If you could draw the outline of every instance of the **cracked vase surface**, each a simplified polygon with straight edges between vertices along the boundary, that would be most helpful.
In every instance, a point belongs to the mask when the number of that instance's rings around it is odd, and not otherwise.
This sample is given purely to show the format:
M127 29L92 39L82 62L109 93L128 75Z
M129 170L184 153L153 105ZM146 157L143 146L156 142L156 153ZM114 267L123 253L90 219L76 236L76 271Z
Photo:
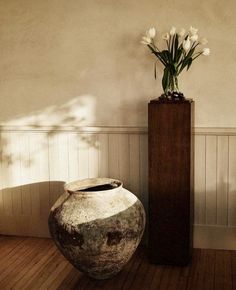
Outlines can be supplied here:
M59 198L51 209L48 221L50 233L54 241L61 252L72 265L89 276L96 279L106 279L118 273L129 260L140 242L145 228L145 212L142 204L134 194L124 188L121 181L108 178L93 178L72 182L65 185L65 193Z

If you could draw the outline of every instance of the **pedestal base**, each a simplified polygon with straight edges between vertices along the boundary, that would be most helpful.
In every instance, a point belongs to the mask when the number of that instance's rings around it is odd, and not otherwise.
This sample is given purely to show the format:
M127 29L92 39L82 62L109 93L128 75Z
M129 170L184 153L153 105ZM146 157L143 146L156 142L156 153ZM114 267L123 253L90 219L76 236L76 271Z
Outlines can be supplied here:
M171 100L157 100L149 102L149 256L151 262L158 264L186 265L189 261L191 257L192 247L193 223L193 147L192 137L193 117L193 101L184 99L180 101Z

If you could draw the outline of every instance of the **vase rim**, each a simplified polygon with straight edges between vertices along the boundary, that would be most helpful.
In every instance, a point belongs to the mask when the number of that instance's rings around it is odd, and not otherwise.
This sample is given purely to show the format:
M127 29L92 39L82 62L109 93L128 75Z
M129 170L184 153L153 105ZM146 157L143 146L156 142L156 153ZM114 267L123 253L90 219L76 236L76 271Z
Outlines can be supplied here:
M114 192L118 190L123 187L123 183L119 180L110 178L85 178L87 179L78 180L67 183L64 186L65 191L69 193L70 194L78 194L76 193L83 194L97 194L102 192L103 193L109 193ZM110 188L105 188L105 189L101 186L110 186ZM97 189L93 190L93 188L99 188L99 187L103 188L101 190Z

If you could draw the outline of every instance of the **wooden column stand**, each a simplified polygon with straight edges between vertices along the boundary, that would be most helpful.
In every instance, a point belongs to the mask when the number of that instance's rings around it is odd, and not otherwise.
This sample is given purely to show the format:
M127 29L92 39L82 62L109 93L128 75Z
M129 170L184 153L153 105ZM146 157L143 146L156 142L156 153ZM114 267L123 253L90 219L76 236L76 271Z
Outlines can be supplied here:
M193 219L193 142L192 134L194 105L193 100L162 100L158 99L150 102L148 108L148 114L149 138L148 142L149 156L149 255L151 263L162 264L185 265L190 261L192 251Z

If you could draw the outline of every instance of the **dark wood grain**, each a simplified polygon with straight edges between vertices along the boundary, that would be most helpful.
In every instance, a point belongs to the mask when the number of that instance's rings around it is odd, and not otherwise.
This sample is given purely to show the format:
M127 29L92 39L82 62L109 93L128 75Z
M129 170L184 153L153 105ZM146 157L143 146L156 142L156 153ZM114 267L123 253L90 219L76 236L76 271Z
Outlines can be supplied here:
M193 162L192 158L193 154L192 146L193 108L193 102L188 100L180 101L160 101L156 100L149 103L149 112L148 116L149 136L148 148L149 150L149 254L151 262L159 264L185 265L189 262L191 255L192 247L193 191L192 179L193 173Z
M235 285L236 269L236 251L231 251L194 249L192 261L185 267L156 265L149 262L146 248L142 246L138 249L133 257L120 273L111 279L100 281L91 279L75 269L60 253L50 239L12 238L6 237L6 242L0 242L0 254L3 248L6 256L8 252L9 261L5 259L0 260L1 275L0 276L0 289L7 290L37 290L41 289L46 290L100 290L145 290L218 290L222 289L227 290L232 290L236 289Z

